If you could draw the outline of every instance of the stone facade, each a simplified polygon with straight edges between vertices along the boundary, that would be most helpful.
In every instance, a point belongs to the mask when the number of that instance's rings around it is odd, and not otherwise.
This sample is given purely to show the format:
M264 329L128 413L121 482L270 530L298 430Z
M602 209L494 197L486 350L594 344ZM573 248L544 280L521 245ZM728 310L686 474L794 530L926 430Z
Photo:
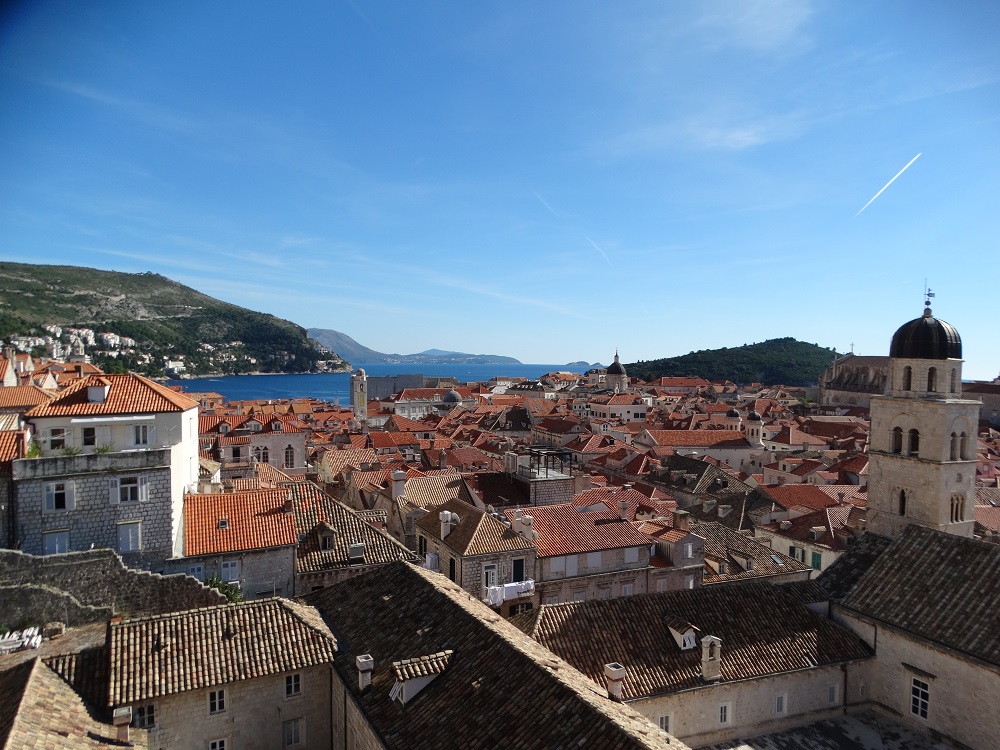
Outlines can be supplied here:
M21 548L31 554L87 550L96 547L104 547L120 551L130 565L138 567L161 567L163 561L172 554L174 544L170 450L152 450L139 452L98 454L18 460L14 462L17 507L15 537ZM52 500L46 501L46 494L58 486L65 495L58 504L63 508L52 508ZM122 502L124 495L119 483L133 481L134 499ZM65 538L54 543L44 535L65 531ZM139 523L137 534L127 534L121 525Z
M166 562L166 572L183 573L204 581L214 577L238 583L245 599L250 600L266 597L277 596L292 597L302 592L295 587L295 568L296 552L294 546L281 546L208 555L198 555L172 559ZM237 578L231 578L232 563L236 563ZM223 562L229 563L223 571Z
M536 594L541 604L611 598L629 595L627 586L632 586L631 595L649 592L650 546L636 548L607 549L594 552L539 559L536 565ZM626 562L626 549L635 549L638 553L636 561Z
M629 705L682 741L694 747L730 741L743 737L763 734L830 718L843 713L845 704L845 687L850 694L855 664L808 669L756 679L707 685L698 689L631 701Z
M176 750L205 750L214 739L226 739L225 747L243 750L267 750L289 746L305 750L331 747L330 720L330 667L322 664L292 673L282 673L175 694L140 703L131 704L134 718L138 715L139 707L153 706L154 726L149 727L149 747ZM284 732L288 722L299 721L299 744L287 744ZM225 710L210 712L210 693L224 690ZM286 696L286 676L299 674L299 695Z

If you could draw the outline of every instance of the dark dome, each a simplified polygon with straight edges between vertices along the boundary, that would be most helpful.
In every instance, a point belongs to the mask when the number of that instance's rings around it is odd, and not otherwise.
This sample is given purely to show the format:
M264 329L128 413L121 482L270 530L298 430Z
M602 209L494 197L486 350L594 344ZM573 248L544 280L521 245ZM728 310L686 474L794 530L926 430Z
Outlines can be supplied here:
M458 403L462 402L462 396L456 390L451 390L442 397L443 402L448 403Z
M734 407L727 411L726 416L730 418L740 418L740 412Z
M960 336L953 326L932 316L930 308L926 308L923 316L901 326L892 337L889 356L893 358L916 359L932 359L941 360L953 358L962 359L962 349Z
M748 414L747 421L762 422L762 418L760 414L754 410Z
M624 368L620 363L616 361L611 364L607 369L607 374L618 375L625 374Z

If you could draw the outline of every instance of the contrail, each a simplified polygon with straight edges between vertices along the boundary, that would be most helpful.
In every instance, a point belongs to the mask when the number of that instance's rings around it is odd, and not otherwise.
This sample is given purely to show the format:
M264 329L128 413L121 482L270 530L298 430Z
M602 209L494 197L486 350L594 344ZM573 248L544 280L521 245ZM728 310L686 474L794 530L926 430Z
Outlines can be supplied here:
M547 210L555 216L559 217L559 215L544 199L537 191L534 193L536 197L542 204Z
M857 216L867 208L876 199L900 176L921 156L922 152L920 152L906 165L884 186L875 194L856 215Z
M591 244L593 248L597 250L604 258L609 265L611 265L610 260L604 250L595 242L589 237L585 235L583 235L586 240Z

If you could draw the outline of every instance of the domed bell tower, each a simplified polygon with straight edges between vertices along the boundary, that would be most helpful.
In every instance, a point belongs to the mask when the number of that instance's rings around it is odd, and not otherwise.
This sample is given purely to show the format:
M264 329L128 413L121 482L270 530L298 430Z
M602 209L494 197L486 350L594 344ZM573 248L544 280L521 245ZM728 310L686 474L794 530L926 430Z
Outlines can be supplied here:
M894 333L890 347L889 382L885 395L871 397L871 421L869 479L868 530L894 538L899 536L907 524L912 523L971 538L974 528L973 514L977 436L980 402L961 398L962 343L956 328L933 316L928 297L923 316L905 324Z

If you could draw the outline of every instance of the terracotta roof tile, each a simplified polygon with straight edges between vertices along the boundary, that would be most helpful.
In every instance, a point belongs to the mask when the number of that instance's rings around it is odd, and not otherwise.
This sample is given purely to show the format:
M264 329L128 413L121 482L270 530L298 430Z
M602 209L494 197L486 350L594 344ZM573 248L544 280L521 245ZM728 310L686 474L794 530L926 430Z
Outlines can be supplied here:
M297 540L292 514L284 512L283 507L289 492L286 488L234 493L188 494L184 497L185 554L191 556L295 545Z
M26 413L28 419L43 417L93 415L108 415L186 411L198 407L198 403L189 397L136 374L93 376L80 380L51 401L37 406ZM88 387L101 385L103 379L111 383L106 399L101 402L88 402Z

